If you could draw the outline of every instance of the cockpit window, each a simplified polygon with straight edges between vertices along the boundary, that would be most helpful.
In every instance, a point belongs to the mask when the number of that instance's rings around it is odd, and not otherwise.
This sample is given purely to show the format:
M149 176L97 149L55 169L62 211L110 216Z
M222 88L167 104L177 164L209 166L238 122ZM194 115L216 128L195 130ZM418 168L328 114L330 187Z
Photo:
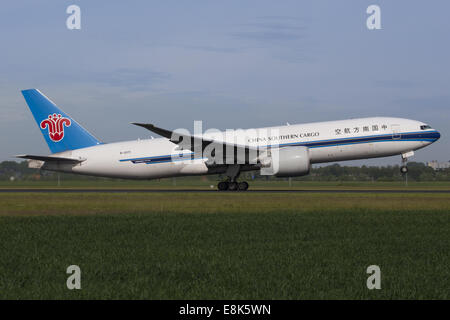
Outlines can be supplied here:
M420 128L422 130L432 129L430 125L421 125Z

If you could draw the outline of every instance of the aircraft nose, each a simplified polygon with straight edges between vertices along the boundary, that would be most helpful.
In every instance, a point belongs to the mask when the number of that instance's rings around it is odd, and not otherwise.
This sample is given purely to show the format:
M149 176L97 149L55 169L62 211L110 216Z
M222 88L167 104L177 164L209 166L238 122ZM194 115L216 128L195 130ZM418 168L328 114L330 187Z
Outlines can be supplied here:
M441 136L440 132L436 130L435 137L435 141L439 140Z

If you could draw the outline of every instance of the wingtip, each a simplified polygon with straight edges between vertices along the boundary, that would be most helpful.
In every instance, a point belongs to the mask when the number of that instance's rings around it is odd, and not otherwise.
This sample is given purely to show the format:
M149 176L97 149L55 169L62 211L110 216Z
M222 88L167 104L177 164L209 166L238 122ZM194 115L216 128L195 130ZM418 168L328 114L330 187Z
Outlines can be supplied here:
M133 125L144 127L153 127L153 126L152 124L144 123L131 122L132 126Z

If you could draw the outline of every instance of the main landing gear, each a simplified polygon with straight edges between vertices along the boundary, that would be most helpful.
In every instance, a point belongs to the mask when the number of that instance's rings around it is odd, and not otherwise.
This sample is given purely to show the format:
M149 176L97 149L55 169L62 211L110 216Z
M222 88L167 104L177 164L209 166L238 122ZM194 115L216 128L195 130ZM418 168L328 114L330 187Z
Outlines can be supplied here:
M219 191L244 191L248 189L249 185L246 181L237 182L236 180L238 177L240 173L240 165L232 165L227 168L226 174L229 180L225 181L219 182L217 187Z
M218 190L221 191L244 191L248 189L249 185L246 181L239 182L233 181L223 181L218 183Z

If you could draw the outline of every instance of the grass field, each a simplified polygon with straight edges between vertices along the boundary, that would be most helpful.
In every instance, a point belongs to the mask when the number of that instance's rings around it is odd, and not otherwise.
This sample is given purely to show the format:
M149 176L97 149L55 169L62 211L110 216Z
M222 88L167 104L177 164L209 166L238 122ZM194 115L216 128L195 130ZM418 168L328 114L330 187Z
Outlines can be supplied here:
M112 188L166 189L178 189L182 188L195 189L215 189L218 181L213 180L201 179L197 177L182 177L174 179L146 180L141 181L137 180L104 179L94 180L62 180L58 186L57 181L0 181L0 189L23 188L70 188ZM367 190L380 189L429 189L450 190L450 181L416 182L410 181L406 187L405 182L398 181L392 182L384 182L376 181L372 182L362 181L310 181L292 180L290 184L288 180L277 179L269 181L259 180L249 180L250 190L267 189L298 189L307 190L330 189L363 189Z
M89 299L136 299L382 299L450 299L450 194L373 194L369 193L347 193L70 193L22 193L0 194L0 299ZM66 268L74 263L82 269L82 289L70 291L66 287ZM366 268L374 264L381 267L381 290L368 290Z

